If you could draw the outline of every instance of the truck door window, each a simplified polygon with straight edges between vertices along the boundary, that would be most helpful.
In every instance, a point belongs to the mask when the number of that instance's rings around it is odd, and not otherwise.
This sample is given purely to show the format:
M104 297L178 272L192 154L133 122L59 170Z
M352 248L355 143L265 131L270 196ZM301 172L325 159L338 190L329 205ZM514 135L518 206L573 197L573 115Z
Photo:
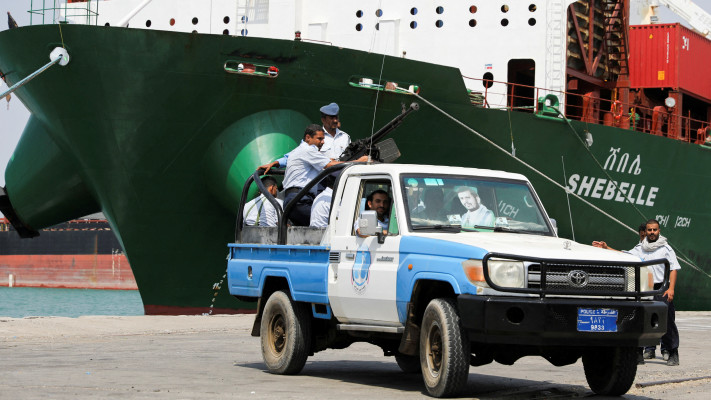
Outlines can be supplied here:
M372 180L365 180L361 183L360 198L358 202L358 210L356 210L356 222L362 212L371 209L368 204L369 195L372 199L371 204L376 208L372 208L376 211L383 214L385 219L384 222L383 230L388 232L388 235L397 234L397 222L393 222L392 218L395 214L392 205L392 193L391 189L392 185L389 180L377 179ZM357 223L354 223L353 235L356 235ZM389 231L391 226L396 226L395 233ZM386 202L382 204L384 197Z

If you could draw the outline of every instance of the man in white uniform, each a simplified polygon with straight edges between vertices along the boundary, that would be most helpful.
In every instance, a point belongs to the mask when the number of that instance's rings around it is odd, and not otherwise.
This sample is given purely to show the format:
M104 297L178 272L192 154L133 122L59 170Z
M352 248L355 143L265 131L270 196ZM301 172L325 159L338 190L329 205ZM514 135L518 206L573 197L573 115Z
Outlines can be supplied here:
M461 186L454 189L458 194L459 199L462 205L467 209L466 213L461 216L461 227L466 228L472 228L476 226L494 227L495 216L494 213L483 205L481 203L477 188L468 186Z
M331 159L338 159L351 142L350 136L345 132L338 128L340 122L339 117L339 106L334 102L320 108L322 125L324 132L324 140L323 144L319 150L321 152ZM265 170L265 175L271 168L278 167L287 167L291 151L277 160L259 167Z
M298 147L291 151L288 162L283 183L285 192L284 202L288 205L300 190L311 181L324 169L343 162L331 159L319 150L324 144L324 132L322 127L312 123L306 128L303 140ZM297 200L289 218L295 226L309 226L312 203L316 194L316 185L308 194ZM355 161L367 161L366 155Z
M311 210L310 227L323 228L328 227L333 191L333 186L336 179L331 175L324 178L322 182L326 188L315 197Z
M651 218L646 225L646 238L628 253L639 256L643 261L663 258L669 260L670 266L669 288L660 296L655 296L655 300L662 301L668 304L667 331L661 339L661 354L669 366L679 366L678 348L679 344L679 335L675 320L675 308L673 302L678 271L680 267L674 251L667 243L666 238L660 235L659 222ZM649 267L653 273L654 289L659 289L664 279L664 264L657 264ZM644 358L655 358L655 346L644 349Z
M268 201L264 195L261 194L245 205L243 216L245 226L263 226L276 227L278 220L276 210L272 204ZM276 197L278 190L277 180L269 176L261 177L262 181L271 195ZM283 208L282 200L276 199L279 204Z

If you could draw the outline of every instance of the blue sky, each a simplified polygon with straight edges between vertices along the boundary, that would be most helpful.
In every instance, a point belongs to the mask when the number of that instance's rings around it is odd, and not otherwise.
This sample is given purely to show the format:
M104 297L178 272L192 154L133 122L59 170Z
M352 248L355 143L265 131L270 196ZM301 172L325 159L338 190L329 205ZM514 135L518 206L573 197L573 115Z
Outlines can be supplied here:
M5 182L4 172L7 164L17 143L29 116L29 113L19 99L14 94L9 103L4 99L0 99L0 186L4 186ZM30 7L31 0L0 0L0 31L7 29L6 15L9 10L20 26L29 25L29 16L28 11ZM661 22L681 22L680 19L663 7L660 7L659 10ZM707 0L696 0L696 3L711 13L711 2ZM7 88L3 83L0 87L0 92L4 92ZM41 0L35 0L35 5L41 2Z

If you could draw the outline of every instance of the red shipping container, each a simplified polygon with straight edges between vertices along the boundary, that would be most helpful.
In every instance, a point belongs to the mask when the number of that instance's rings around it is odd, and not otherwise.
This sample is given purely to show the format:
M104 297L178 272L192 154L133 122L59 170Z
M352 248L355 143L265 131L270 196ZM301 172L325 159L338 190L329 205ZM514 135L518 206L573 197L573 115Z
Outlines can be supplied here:
M678 23L672 24L638 25L630 26L629 39L629 62L630 82L631 88L669 88L711 102L711 74L708 69L711 64L711 41Z

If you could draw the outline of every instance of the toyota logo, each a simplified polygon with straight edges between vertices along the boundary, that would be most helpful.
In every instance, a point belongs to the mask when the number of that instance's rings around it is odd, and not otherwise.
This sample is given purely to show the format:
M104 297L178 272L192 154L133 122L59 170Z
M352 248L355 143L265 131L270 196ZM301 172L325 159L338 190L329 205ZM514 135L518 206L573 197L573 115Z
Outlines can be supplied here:
M586 286L588 283L588 276L587 272L580 270L574 270L569 272L567 276L568 280L572 286L581 288Z

